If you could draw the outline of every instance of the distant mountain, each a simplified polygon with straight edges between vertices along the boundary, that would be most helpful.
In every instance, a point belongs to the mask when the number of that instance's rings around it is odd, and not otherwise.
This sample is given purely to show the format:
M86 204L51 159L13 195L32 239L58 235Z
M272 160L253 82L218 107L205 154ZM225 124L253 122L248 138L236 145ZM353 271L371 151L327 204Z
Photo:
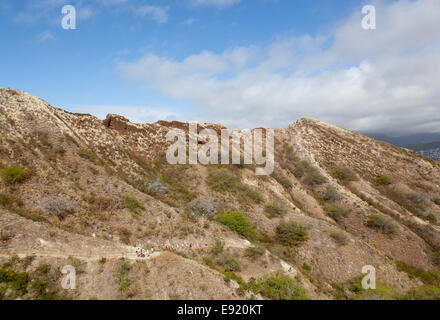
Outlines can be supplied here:
M413 150L424 157L439 161L440 161L440 140L439 142L435 142L424 144L417 144L419 145L410 146L409 149Z
M407 136L393 137L378 133L364 133L373 138L387 142L399 147L402 147L414 150L413 147L425 144L434 143L440 143L440 133L428 133L416 134Z

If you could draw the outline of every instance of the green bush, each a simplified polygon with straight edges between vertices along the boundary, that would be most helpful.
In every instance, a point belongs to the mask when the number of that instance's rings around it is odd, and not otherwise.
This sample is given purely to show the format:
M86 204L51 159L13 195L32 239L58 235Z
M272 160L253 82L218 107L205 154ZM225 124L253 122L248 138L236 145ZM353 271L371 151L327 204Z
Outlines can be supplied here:
M242 236L252 240L261 240L262 237L253 225L251 220L245 215L242 212L234 211L232 212L222 213L217 215L217 220L237 233Z
M7 299L25 299L48 300L58 299L53 281L50 275L51 267L47 264L42 264L33 273L15 271L13 266L17 264L15 263L9 263L3 264L0 268L0 300ZM28 263L28 259L21 261L19 258L17 262Z
M368 217L367 226L371 228L379 230L387 234L394 234L396 233L398 229L395 223L389 218L379 214L373 214Z
M221 267L223 271L228 272L235 272L240 271L241 267L239 262L236 258L231 255L227 254L222 254L216 261L217 265Z
M237 187L238 195L243 198L246 198L251 200L257 204L264 202L264 197L262 193L258 188L244 184L240 183Z
M87 147L86 147L79 149L79 156L90 161L94 164L96 165L100 165L104 164L102 162L96 153L91 149Z
M332 232L330 235L333 240L338 244L340 245L344 245L348 244L349 239L348 238L343 232Z
M435 224L437 223L437 218L431 213L427 215L426 218L430 223Z
M77 258L70 256L69 255L67 263L75 268L76 273L80 274L85 272L87 264L88 263Z
M272 218L273 217L279 217L285 215L287 212L287 208L280 202L272 202L268 204L267 204L264 209L268 216Z
M207 184L214 190L220 192L227 192L234 193L241 199L249 199L258 204L264 202L264 197L262 193L259 189L249 185L242 183L238 177L228 169L220 169L208 177Z
M216 256L222 253L224 249L224 242L220 241L221 240L216 240L215 244L214 245L211 250L211 253Z
M399 261L395 263L398 269L398 270L402 271L408 274L408 275L411 279L416 278L420 279L424 284L429 285L440 286L440 273L434 270L428 271L423 270L415 267L410 266L404 263L404 262Z
M384 186L392 184L394 182L394 178L390 175L383 175L379 177L378 177L376 181L376 185L380 186Z
M423 286L412 290L411 290L405 298L412 300L440 300L440 288L435 286Z
M0 173L3 180L7 183L12 185L15 184L23 182L27 177L27 173L24 169L12 166L9 166L2 168Z
M295 246L302 242L307 240L307 229L303 226L297 223L292 221L293 222L281 222L278 226L276 232L277 240L281 243L288 246Z
M305 262L304 261L302 268L304 270L308 272L312 271L311 270L311 266L309 265Z
M286 275L281 271L280 271L264 277L264 280L257 283L257 290L261 295L269 299L276 300L309 300L303 288L293 279Z
M345 218L347 218L351 211L341 206L336 204L333 204L325 208L325 210L326 214L334 220L339 223L342 223Z
M265 252L265 250L263 247L257 246L251 246L253 247L248 247L245 251L245 255L250 258L250 259L255 260L262 256Z
M136 214L138 214L143 210L145 209L142 203L133 196L129 195L126 195L124 198L125 206L128 210Z
M305 160L301 160L295 164L295 166L292 172L293 175L298 178L302 178L307 171L311 168L311 165L309 161Z
M215 173L208 177L207 183L213 190L221 192L225 192L229 191L236 186L236 185L239 181L238 177L235 176L230 170L226 169L220 169L215 172Z
M343 181L358 181L359 179L356 173L351 168L345 167L340 167L342 168L337 168L332 171L332 175L336 178Z
M5 194L0 194L0 206L1 206L7 209L12 207L14 202L14 200L9 196Z
M22 296L27 293L27 287L30 280L28 274L26 273L15 272L10 264L3 264L0 268L0 300L7 298L14 299ZM8 294L8 297L5 295Z
M115 279L116 282L119 286L119 291L125 291L130 286L131 282L131 281L128 277L131 268L130 264L129 264L122 259L121 258L121 262L118 267L116 272Z
M376 289L363 289L362 284L362 280L365 275L361 275L342 283L336 284L336 288L338 291L338 298L342 298L350 300L394 300L400 298L399 293L392 287L387 283L379 281L376 282Z
M313 167L311 168L310 168L306 174L304 181L305 184L309 186L315 186L323 184L327 182L327 178L322 175L317 168Z
M286 189L290 189L293 185L289 178L279 173L273 176L275 180L279 183Z
M33 221L38 222L45 223L49 223L49 221L43 216L36 214L29 214L23 217Z

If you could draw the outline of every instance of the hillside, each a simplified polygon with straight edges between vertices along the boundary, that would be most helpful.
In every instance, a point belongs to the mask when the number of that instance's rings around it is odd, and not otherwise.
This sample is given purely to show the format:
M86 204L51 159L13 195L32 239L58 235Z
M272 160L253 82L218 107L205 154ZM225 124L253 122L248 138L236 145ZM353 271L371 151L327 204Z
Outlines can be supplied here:
M440 179L440 163L423 158L411 151L312 119L302 119L287 127L275 130L275 170L271 176L255 176L254 165L169 165L164 156L169 145L165 137L170 128L188 129L187 123L162 121L152 124L135 124L118 115L108 115L104 122L91 115L68 113L22 91L0 89L0 270L0 299L24 299L56 298L77 299L275 299L357 299L440 298ZM374 265L378 279L378 289L371 291L359 290L362 266ZM61 266L72 264L77 268L77 289L69 291L61 289ZM1 277L8 272L12 274L26 274L29 280L16 289L14 277ZM137 257L136 246L155 249L154 255L144 258ZM201 128L223 129L222 125L204 124Z

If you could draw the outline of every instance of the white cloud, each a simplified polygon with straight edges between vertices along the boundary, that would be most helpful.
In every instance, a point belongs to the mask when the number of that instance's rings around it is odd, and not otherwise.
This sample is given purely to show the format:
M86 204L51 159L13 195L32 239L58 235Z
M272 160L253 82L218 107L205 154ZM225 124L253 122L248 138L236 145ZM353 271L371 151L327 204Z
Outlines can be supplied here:
M242 0L190 0L192 5L197 6L213 6L219 8L223 8L231 6L239 3Z
M190 26L197 22L198 20L194 18L190 18L188 19L183 22L182 23L182 24Z
M143 16L152 16L153 19L157 22L161 24L166 23L168 20L168 16L167 12L169 8L170 7L157 7L149 5L146 5L135 8L134 10L138 15Z
M54 40L55 38L53 34L51 32L48 31L38 34L37 39L40 42L45 42L50 40Z
M117 14L123 12L128 12L143 17L149 16L158 23L161 24L168 21L168 13L169 7L164 7L148 5L138 5L135 0L52 0L26 0L25 4L23 9L17 13L15 20L19 23L23 23L32 24L44 20L48 21L52 26L60 23L62 17L61 12L62 7L67 4L73 5L77 11L77 20L84 20L103 12L109 12L113 14Z
M440 131L440 0L402 0L391 3L376 2L378 30L366 31L361 28L361 9L325 35L315 36L306 35L291 39L281 39L266 47L240 47L220 53L206 51L178 61L152 54L135 61L117 64L122 76L144 83L147 87L156 89L173 98L193 101L199 120L221 122L229 126L242 128L262 126L277 127L291 123L300 117L311 116L348 128L357 130L407 133L421 131Z

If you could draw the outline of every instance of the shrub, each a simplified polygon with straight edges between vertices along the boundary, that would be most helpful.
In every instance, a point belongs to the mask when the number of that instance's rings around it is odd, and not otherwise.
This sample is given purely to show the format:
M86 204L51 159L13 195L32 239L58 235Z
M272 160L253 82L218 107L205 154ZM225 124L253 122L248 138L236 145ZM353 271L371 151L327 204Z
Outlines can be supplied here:
M115 279L116 282L119 286L119 291L125 291L131 285L131 281L128 277L128 275L131 269L131 267L128 263L123 260L122 260L118 267L116 272Z
M85 271L87 264L87 263L77 258L70 256L69 256L67 261L69 265L73 266L75 269L76 273L80 274L85 272Z
M235 186L239 181L239 179L229 170L225 169L221 169L219 170L218 170L212 175L208 178L208 185L213 189L217 191L224 192L226 192L235 187Z
M204 264L208 266L209 268L214 269L215 269L215 267L214 263L211 259L207 257L203 257L203 259L202 259Z
M221 223L228 227L240 235L253 240L257 240L263 238L258 232L253 225L251 220L245 215L241 212L235 211L233 212L222 213L217 215L217 220Z
M224 243L220 240L216 240L215 244L214 245L211 250L211 253L216 256L222 253L224 249Z
M79 149L79 156L90 161L94 164L97 165L101 165L103 164L99 157L97 155L93 150L87 147L86 147Z
M5 194L0 194L0 206L5 207L3 208L9 209L13 207L14 200L9 196Z
M264 202L264 197L262 193L258 188L244 184L240 183L237 187L238 192L241 197L243 198L247 198L251 200L257 204Z
M49 221L44 217L40 215L36 214L29 214L23 217L25 217L26 218L33 221L43 223L49 223Z
M15 184L23 182L27 177L27 173L24 169L17 167L12 166L8 166L1 169L1 176L3 180L7 183L12 185Z
M73 214L74 212L73 206L72 202L68 200L65 196L59 195L55 195L57 196L50 196L46 197L43 201L43 205L44 207L49 213L54 214L61 220L65 218L68 214Z
M280 271L264 277L264 280L260 281L257 285L258 291L261 295L269 299L276 300L309 300L303 288L293 279L284 274L282 271Z
M310 169L309 169L305 177L304 183L309 186L314 186L323 184L323 183L327 182L327 178L322 175L317 168L313 167Z
M138 214L143 210L145 209L142 203L133 196L129 195L126 195L124 198L125 206L128 210L136 214Z
M219 257L216 261L217 264L226 272L235 272L240 271L240 264L238 260L234 257L233 256L228 254L224 254Z
M437 223L437 218L431 213L427 215L426 218L430 223L435 224Z
M190 208L196 213L205 217L210 218L214 217L216 213L216 209L212 202L209 199L205 198L199 198L197 199L193 199L189 204Z
M394 182L394 178L390 175L383 175L379 177L378 177L376 181L376 185L380 186L384 186L392 184Z
M285 176L279 173L274 175L274 179L279 183L286 189L290 189L292 186L293 185L291 181Z
M434 270L428 271L423 270L415 267L410 266L404 263L404 262L399 261L395 263L398 269L398 270L402 271L408 274L408 275L411 279L415 278L419 278L424 284L429 285L440 286L440 273Z
M294 176L298 178L302 178L306 172L311 166L310 162L306 160L302 160L298 162L297 162L294 169L293 168L292 174L294 174Z
M379 230L387 234L395 234L397 231L397 227L395 223L389 218L379 214L373 214L368 217L367 226L371 228Z
M231 192L235 193L242 198L247 198L253 201L258 204L264 201L263 195L259 189L240 182L240 179L236 176L228 169L219 169L215 173L208 177L207 182L210 187L214 190L220 192Z
M326 201L339 201L341 198L335 187L329 185L325 187L327 188L326 189L323 194L322 199Z
M285 215L287 212L287 208L280 202L272 202L268 204L267 204L264 209L268 216L272 218L273 217L279 217Z
M28 285L30 281L29 277L27 273L23 273L15 272L10 264L3 264L0 268L0 300L5 299L3 298L13 299L17 298L26 294Z
M278 241L285 245L291 246L295 246L302 242L307 240L307 231L305 227L295 222L281 222L278 226L276 232Z
M420 192L415 192L408 195L407 196L408 200L412 202L418 208L424 210L430 199L430 198L427 194Z
M129 230L125 228L121 228L120 230L119 228L119 234L121 242L127 245L131 244L130 243L131 232Z
M305 262L304 261L302 268L304 270L308 272L312 271L311 270L311 266L309 265Z
M245 251L245 255L253 260L255 260L262 256L265 252L265 250L263 247L257 246L251 246L253 247L248 247Z
M440 300L440 288L435 286L422 286L411 291L406 297L407 299L422 300Z
M337 168L332 171L332 175L336 178L343 181L355 181L359 180L359 179L356 173L351 168L345 167L340 167L342 168Z
M343 283L337 284L336 287L339 291L339 297L351 300L394 300L399 298L399 293L392 287L388 284L384 282L378 281L376 283L376 289L363 289L362 284L362 280L365 275L361 275L347 281Z
M128 278L124 278L121 282L118 289L121 292L126 291L129 287L131 284L131 280Z
M341 206L336 204L333 204L325 208L325 210L326 214L334 220L339 223L342 223L345 218L347 218L351 211Z
M332 232L330 235L333 240L338 244L340 245L344 245L348 244L349 239L348 238L345 234L346 233L340 232Z

